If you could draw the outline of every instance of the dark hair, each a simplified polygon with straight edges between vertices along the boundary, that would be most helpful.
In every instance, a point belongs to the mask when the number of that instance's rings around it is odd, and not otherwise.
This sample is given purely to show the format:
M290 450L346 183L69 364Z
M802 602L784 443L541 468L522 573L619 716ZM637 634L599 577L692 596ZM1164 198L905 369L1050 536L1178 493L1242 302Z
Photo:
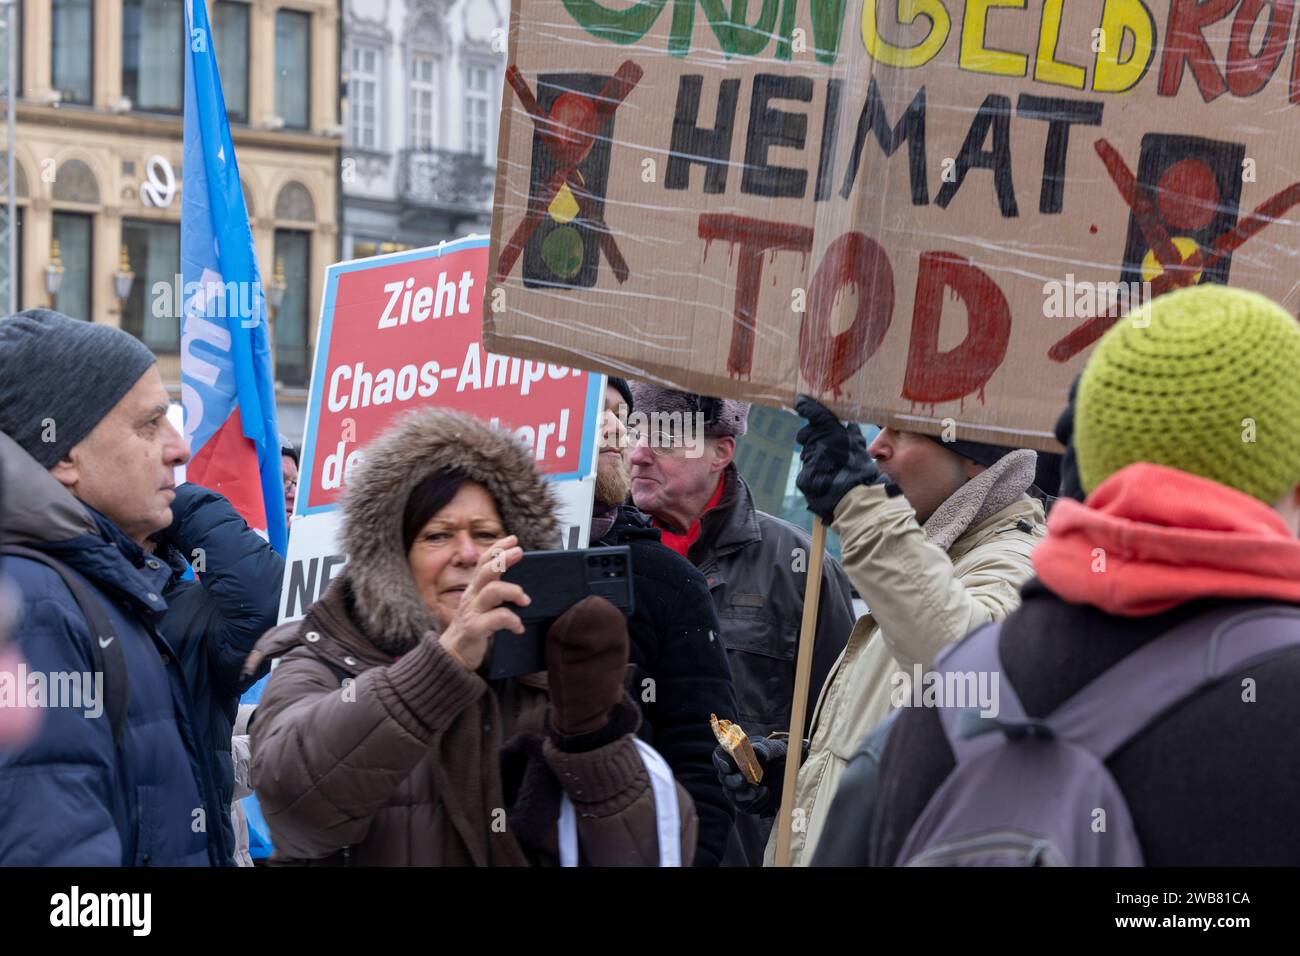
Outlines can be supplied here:
M707 396L695 393L683 393L688 403L692 408L693 412L700 414L706 427L717 424L721 417L722 400L715 397Z
M282 457L290 457L294 463L295 467L300 467L299 453L295 445L281 435L280 440Z
M633 397L630 387L626 379L616 376L607 376L607 385L619 392L625 403L629 414L632 412L634 404Z
M426 477L413 489L407 500L402 521L403 553L407 553L421 530L430 519L453 499L467 479L465 474L458 471L443 470Z

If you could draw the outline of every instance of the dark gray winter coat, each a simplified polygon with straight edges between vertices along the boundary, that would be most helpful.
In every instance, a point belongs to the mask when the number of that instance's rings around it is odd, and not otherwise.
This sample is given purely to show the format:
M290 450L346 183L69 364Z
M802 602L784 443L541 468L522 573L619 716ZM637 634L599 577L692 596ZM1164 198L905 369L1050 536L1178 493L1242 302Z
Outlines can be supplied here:
M806 532L788 522L755 509L751 493L733 464L725 472L723 493L718 505L703 515L700 535L687 556L706 578L718 617L732 672L738 707L736 719L750 737L789 731L795 674L795 658L802 618L806 572L811 555L811 538ZM851 585L840 564L827 554L824 561L805 733L810 726L817 695L848 639L855 621Z

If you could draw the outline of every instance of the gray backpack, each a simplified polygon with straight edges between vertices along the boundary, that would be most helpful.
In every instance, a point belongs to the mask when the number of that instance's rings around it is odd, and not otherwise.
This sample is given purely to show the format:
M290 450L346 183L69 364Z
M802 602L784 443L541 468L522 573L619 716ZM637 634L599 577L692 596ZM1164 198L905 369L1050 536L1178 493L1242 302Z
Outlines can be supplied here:
M1142 866L1143 855L1124 796L1104 764L1108 758L1167 711L1215 681L1300 646L1300 607L1237 603L1194 618L1141 647L1095 679L1043 719L1028 718L1004 674L998 654L1000 624L980 628L940 656L933 669L939 674L987 673L999 677L998 716L982 718L976 709L940 708L941 723L957 764L914 823L895 863L899 866Z

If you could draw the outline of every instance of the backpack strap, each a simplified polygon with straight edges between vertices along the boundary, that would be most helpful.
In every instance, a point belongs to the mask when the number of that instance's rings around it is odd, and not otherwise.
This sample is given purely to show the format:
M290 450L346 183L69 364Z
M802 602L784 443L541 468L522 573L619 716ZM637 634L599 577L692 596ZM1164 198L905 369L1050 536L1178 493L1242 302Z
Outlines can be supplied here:
M1008 737L1029 736L1048 732L1043 721L1028 718L1015 690L1004 677L1005 672L1000 659L999 646L1002 622L995 621L972 632L956 644L946 649L937 657L931 672L937 678L953 672L976 674L985 673L998 680L997 717L981 717L978 708L940 707L938 712L944 732L956 763L968 761L999 745L1000 736L989 731L1000 731Z
M1246 667L1300 647L1300 608L1289 605L1267 604L1234 604L1194 617L1128 655L1060 705L1046 720L1057 735L1085 748L1105 760L1170 708L1208 685Z
M102 603L80 579L63 563L43 552L20 545L8 544L3 547L3 554L27 559L41 564L58 574L77 604L91 631L91 648L96 668L104 677L105 711L109 718L115 747L120 747L126 717L129 688L128 670L120 642Z

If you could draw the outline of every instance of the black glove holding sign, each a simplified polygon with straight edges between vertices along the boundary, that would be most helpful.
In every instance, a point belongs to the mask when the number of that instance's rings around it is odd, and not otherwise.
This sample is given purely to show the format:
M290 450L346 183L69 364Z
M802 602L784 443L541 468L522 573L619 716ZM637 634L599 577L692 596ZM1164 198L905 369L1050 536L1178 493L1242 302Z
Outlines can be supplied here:
M810 397L801 395L796 400L795 411L809 421L796 435L796 440L802 447L801 456L802 466L795 483L807 501L808 509L830 526L836 508L846 493L858 485L884 484L886 480L879 472L867 449L867 443L859 428L854 424L845 425L827 408Z

